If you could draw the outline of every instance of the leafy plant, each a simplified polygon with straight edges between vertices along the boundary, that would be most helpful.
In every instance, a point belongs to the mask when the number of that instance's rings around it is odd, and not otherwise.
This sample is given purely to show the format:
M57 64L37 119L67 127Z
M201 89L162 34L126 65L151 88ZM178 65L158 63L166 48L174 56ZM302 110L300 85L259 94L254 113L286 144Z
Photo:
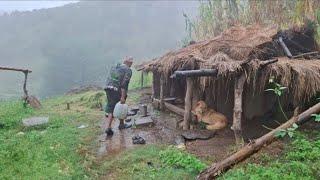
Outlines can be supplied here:
M269 80L269 84L270 84L272 88L267 89L264 91L271 91L276 95L279 108L281 112L286 119L287 121L288 119L288 118L283 109L280 101L280 97L284 94L284 90L288 88L286 87L285 87L280 84L275 82L273 75Z
M311 116L316 118L314 119L316 122L320 122L320 114L312 114ZM317 98L317 100L320 100L320 98Z
M316 118L314 119L316 122L320 122L320 114L312 114L311 116Z
M206 169L206 164L205 164L199 160L194 156L190 154L184 152L172 147L170 147L160 152L160 159L166 164L175 166L178 168L182 168L187 169L187 170L192 172L194 171L198 173L204 169L205 167Z
M276 137L281 138L285 137L287 134L291 139L294 135L295 130L299 127L298 126L295 122L292 126L293 127L288 128L285 130L283 130L283 129L276 132L275 135Z

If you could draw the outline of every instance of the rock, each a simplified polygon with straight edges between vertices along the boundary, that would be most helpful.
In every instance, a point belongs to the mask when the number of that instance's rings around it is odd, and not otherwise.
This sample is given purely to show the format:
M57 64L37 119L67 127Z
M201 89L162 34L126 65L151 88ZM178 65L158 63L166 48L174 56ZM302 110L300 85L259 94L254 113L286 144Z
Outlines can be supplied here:
M23 135L26 133L22 132L18 132L17 135L20 135L18 136Z
M153 119L149 116L145 117L139 117L134 120L135 127L139 128L142 127L150 127L154 125L154 123Z
M27 102L32 108L36 109L40 109L42 107L40 101L34 96L28 96L27 98Z
M204 140L212 138L216 133L215 131L203 130L186 130L182 132L181 135L182 136L186 139L190 140L194 140L199 139Z
M31 117L33 118L23 119L22 122L25 127L37 126L38 125L47 124L49 121L49 117Z
M77 128L81 129L86 128L89 126L85 125L82 125Z

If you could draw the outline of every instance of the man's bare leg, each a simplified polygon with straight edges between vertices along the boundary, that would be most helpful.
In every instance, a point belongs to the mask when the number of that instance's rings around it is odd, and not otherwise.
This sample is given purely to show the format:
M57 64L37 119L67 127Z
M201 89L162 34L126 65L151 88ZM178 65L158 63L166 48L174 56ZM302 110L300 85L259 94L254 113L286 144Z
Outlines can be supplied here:
M111 128L112 124L114 117L113 119L113 114L112 113L108 113L108 118L107 122L108 122L107 128Z
M112 128L112 124L114 117L113 119L113 114L111 113L108 114L107 122L107 126L106 131L105 131L108 136L112 136L113 134L113 132L111 126Z
M122 126L124 125L124 120L123 119L119 119L120 122L119 125Z

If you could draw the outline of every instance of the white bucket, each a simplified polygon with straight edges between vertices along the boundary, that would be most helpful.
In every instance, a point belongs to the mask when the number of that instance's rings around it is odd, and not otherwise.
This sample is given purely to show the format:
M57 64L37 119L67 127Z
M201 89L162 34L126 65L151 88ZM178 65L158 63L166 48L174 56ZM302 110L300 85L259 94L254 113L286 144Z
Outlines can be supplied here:
M113 114L115 118L122 119L126 119L128 111L128 105L126 104L121 104L121 102L118 102L115 107L114 112Z

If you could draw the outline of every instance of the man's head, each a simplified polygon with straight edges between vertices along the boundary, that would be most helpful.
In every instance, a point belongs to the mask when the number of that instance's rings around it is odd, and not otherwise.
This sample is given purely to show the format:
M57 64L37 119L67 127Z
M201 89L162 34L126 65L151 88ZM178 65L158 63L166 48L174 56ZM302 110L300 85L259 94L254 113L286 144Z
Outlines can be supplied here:
M133 63L133 59L130 55L129 57L125 57L123 63L127 65L129 67L131 67Z

